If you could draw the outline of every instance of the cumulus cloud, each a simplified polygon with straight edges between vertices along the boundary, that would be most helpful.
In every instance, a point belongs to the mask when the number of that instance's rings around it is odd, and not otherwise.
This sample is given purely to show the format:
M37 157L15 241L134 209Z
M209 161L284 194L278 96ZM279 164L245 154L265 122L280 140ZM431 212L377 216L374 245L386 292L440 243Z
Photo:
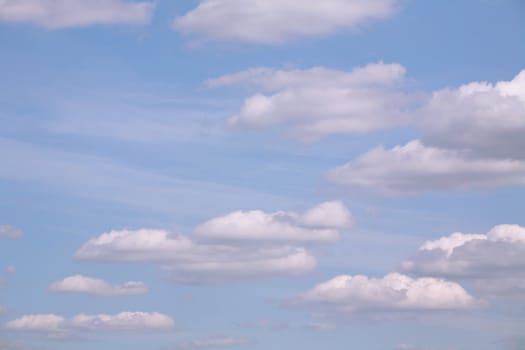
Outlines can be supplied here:
M196 348L221 347L227 347L246 344L250 342L248 339L232 337L210 337L206 338L193 340L190 344L190 347Z
M0 238L15 239L22 238L23 234L22 230L16 228L9 225L2 225L4 226L0 226Z
M269 44L281 43L294 38L324 36L340 31L354 29L371 20L388 18L396 12L398 0L326 0L321 2L313 0L292 1L264 0L245 1L241 0L201 0L199 6L184 15L175 19L173 27L185 33L200 35L210 39L219 40L225 40Z
M148 23L152 17L155 6L154 2L148 1L143 1L139 2L122 0L92 0L88 1L80 0L5 0L0 2L0 21L16 23L30 23L50 29L55 29L73 27L81 27L93 25L108 24L141 24Z
M301 214L286 212L267 213L258 210L248 211L237 211L220 217L214 218L196 227L194 232L198 238L206 240L229 241L250 241L261 242L265 241L312 242L332 242L338 240L340 235L339 230L352 226L352 216L350 212L341 201L323 202Z
M112 285L105 281L100 279L96 279L80 275L74 275L76 276L71 276L50 285L49 290L57 292L80 293L103 296L122 296L139 295L147 293L148 289L144 283L133 281L125 283L121 285Z
M420 278L416 279L397 273L391 273L383 278L377 279L359 275L354 276L344 275L338 276L313 288L299 297L296 302L301 305L324 306L333 311L347 313L366 311L426 311L470 309L477 306L479 302L457 283L442 279L430 278Z
M137 332L166 331L172 329L175 325L175 321L170 317L161 313L131 312L124 312L114 315L107 315L103 314L95 315L89 315L81 314L68 319L58 315L50 314L46 314L26 315L5 324L5 329L12 331L40 333L54 335L60 334L64 335L77 331L108 331L112 332L116 331Z
M466 149L476 155L523 159L525 155L522 150L525 149L525 69L509 81L501 81L493 84L486 82L475 82L466 84L459 87L440 90L433 93L429 101L422 107L421 114L423 122L422 128L425 142L441 147L455 149Z
M508 186L525 184L525 162L511 159L480 158L473 158L463 152L426 146L421 141L417 140L402 146L397 146L391 149L385 149L380 146L369 151L352 161L329 172L328 179L335 184L370 189L375 191L394 194L412 194L426 192L447 191L474 188Z
M498 225L485 234L466 234L457 232L445 237L432 241L425 242L420 248L418 253L412 258L403 262L402 267L407 271L421 275L444 276L451 278L458 278L465 281L481 292L491 295L519 294L525 292L525 228L518 225Z
M303 70L277 70L266 68L251 69L246 71L209 80L206 84L211 87L220 87L237 85L254 87L260 91L245 100L239 112L228 119L229 125L240 128L257 129L281 125L289 127L294 136L306 141L313 140L332 134L357 134L402 125L410 119L406 110L411 108L417 99L414 95L405 94L400 88L405 80L405 68L397 63L387 64L380 62L356 68L349 72L319 67Z
M215 282L300 274L312 270L316 265L316 259L304 249L285 245L264 247L254 247L214 244L201 244L181 235L170 235L167 231L143 229L134 231L125 230L108 232L90 240L76 252L75 257L81 260L108 261L140 262L157 264L170 273L171 279L183 283L194 283Z

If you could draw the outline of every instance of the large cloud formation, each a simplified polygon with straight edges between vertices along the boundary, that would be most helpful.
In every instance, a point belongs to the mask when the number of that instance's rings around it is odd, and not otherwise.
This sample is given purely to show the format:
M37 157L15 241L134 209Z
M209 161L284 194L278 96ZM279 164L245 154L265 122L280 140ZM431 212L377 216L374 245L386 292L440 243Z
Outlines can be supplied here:
M40 333L57 336L59 335L64 336L77 331L137 332L155 332L171 330L175 326L175 322L170 316L155 312L150 313L144 312L124 312L114 315L108 315L104 314L94 315L79 314L70 319L67 319L61 316L52 314L46 314L26 315L5 324L4 328L11 331Z
M212 39L270 44L281 43L294 38L324 36L338 31L353 29L371 20L382 19L392 16L396 11L398 0L326 0L322 1L308 0L290 0L286 1L272 0L201 0L199 6L181 17L176 18L173 24L175 28L190 34L197 34Z
M499 295L520 294L525 291L525 227L517 225L498 225L485 234L468 234L457 232L433 241L429 241L423 244L415 256L403 262L402 267L406 271L420 275L443 276L458 279L489 295Z
M397 146L391 149L385 149L381 146L373 149L346 164L331 170L328 175L328 179L335 184L368 189L389 194L415 194L423 192L436 192L475 188L508 186L525 184L525 161L508 159L486 158L474 158L464 152L427 146L417 139L402 146Z
M397 63L388 64L379 62L356 68L349 72L319 67L302 70L278 70L266 68L257 68L209 80L206 84L211 87L240 86L254 87L261 90L245 100L239 112L228 120L230 125L241 128L265 128L280 125L290 126L294 137L307 141L314 140L327 135L336 134L357 134L402 125L408 120L408 116L404 111L412 106L417 99L398 90L405 80L405 68Z
M181 235L174 235L166 231L149 229L112 231L89 240L75 253L75 258L82 260L103 261L116 261L157 264L170 274L174 281L182 283L200 283L250 279L301 274L312 270L316 265L316 258L307 250L296 243L333 241L339 237L339 229L351 225L351 214L340 201L322 203L301 214L286 212L268 214L261 211L237 212L213 219L197 227L195 235L196 239ZM266 243L254 245L253 242Z
M375 311L379 312L396 311L421 311L454 310L468 309L478 306L480 302L473 297L462 287L458 284L447 280L432 278L422 278L414 279L408 276L397 273L392 273L384 277L377 279L359 275L355 276L345 275L338 276L326 282L320 284L297 298L296 303L303 305L320 306L335 312L345 313Z
M4 0L0 2L0 22L25 23L32 23L50 29L55 29L71 27L81 27L102 24L143 24L149 22L152 16L155 6L154 2L146 1L139 2L123 0L92 0L88 1L80 0Z

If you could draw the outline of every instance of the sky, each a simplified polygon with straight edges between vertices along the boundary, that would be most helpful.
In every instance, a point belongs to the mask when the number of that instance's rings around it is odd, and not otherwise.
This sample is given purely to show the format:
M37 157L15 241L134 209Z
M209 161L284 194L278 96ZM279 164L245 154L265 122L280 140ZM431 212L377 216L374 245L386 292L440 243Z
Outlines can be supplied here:
M525 350L525 228L523 199L525 195L525 4L519 0L323 0L91 0L0 0L0 350L170 349L437 350Z

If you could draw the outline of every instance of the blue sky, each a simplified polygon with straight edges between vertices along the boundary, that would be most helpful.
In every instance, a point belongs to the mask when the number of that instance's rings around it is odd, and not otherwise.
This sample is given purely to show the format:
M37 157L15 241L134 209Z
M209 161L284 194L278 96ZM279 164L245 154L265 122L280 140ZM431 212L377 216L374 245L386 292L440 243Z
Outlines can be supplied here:
M525 320L525 226L522 201L525 195L525 55L525 5L519 0L464 0L458 1L372 0L281 1L267 0L133 1L129 0L0 0L0 276L0 350L31 349L267 349L300 348L423 350L523 349L522 325Z

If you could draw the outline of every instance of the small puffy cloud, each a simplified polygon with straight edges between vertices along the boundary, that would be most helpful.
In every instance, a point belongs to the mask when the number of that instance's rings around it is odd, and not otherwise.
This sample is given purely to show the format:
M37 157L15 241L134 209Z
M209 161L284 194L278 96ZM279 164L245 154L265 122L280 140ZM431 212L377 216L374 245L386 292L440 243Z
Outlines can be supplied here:
M338 312L349 313L363 311L427 311L471 309L480 303L462 287L456 283L442 279L430 278L424 278L414 279L402 274L392 273L380 279L371 278L359 275L355 276L344 275L338 276L313 288L299 297L296 302L303 305L323 306Z
M211 337L207 338L193 340L190 344L190 347L195 348L206 348L227 347L248 344L249 340L248 339L232 337Z
M15 274L16 272L16 267L12 265L10 265L6 267L5 271L9 274Z
M372 20L388 18L396 12L398 0L326 0L321 2L313 0L291 0L287 1L271 0L254 0L250 1L236 0L201 0L199 6L184 15L175 19L173 27L185 33L196 34L214 40L227 40L254 43L271 44L282 43L293 38L326 36L335 32L354 29Z
M194 232L198 238L208 241L241 241L270 242L274 241L297 242L332 242L338 240L340 235L339 229L350 227L352 223L352 215L341 201L333 201L320 204L301 214L286 212L267 213L258 210L248 211L237 211L220 217L214 218L196 227Z
M26 315L5 324L5 329L12 331L24 332L41 333L51 335L63 335L78 331L106 331L110 332L119 331L140 332L163 331L167 331L173 328L175 324L174 320L168 316L160 313L132 312L124 312L114 315L89 315L81 314L69 319L53 314Z
M338 327L334 324L330 323L317 322L313 322L305 325L304 328L309 330L316 331L328 331L336 329Z
M151 1L101 0L92 0L88 1L80 0L5 0L0 2L0 22L21 23L30 23L50 29L55 29L73 27L83 27L92 25L111 24L144 24L149 22L153 14L155 3Z
M23 232L19 229L16 228L9 225L2 225L4 226L0 226L0 238L14 239L18 239L22 237L23 236Z
M64 317L52 314L40 314L38 315L29 315L23 316L15 320L8 322L5 326L6 330L17 331L29 332L50 333L63 333L66 321Z
M466 234L457 232L445 237L432 241L425 242L420 248L418 253L412 258L403 262L402 267L407 271L422 275L445 276L464 280L478 290L488 295L496 295L519 294L525 292L525 228L518 225L498 225L485 234Z
M330 171L328 177L332 183L357 188L363 188L385 193L396 194L415 194L425 192L448 191L470 188L497 187L525 184L525 162L511 159L473 158L460 151L429 147L417 140L388 150L381 147L374 148L352 161Z
M249 129L258 129L284 125L289 128L294 136L305 141L309 141L333 134L357 134L402 125L410 119L406 110L411 108L417 99L415 95L405 94L399 89L405 80L405 68L399 64L387 64L380 62L356 68L349 72L319 67L303 70L277 70L266 68L253 69L207 81L209 87L221 87L235 85L256 87L260 91L246 99L239 112L228 120L229 124L234 127Z
M522 151L525 147L525 69L510 81L502 81L492 84L485 82L474 82L455 88L440 90L433 93L429 101L422 107L421 114L423 121L423 140L428 143L440 147L455 149L465 149L475 154L482 156L523 159L524 155Z
M148 288L141 282L132 281L119 285L112 285L105 281L100 279L96 279L80 275L74 275L76 276L71 276L50 285L49 290L57 292L80 293L103 296L121 296L140 295L148 292Z
M217 244L203 244L197 243L186 237L178 235L170 235L167 231L159 230L144 229L135 231L125 230L108 232L90 240L76 252L75 257L80 260L103 261L115 261L157 264L170 273L171 278L175 281L182 283L194 283L217 282L300 274L312 270L316 265L316 260L306 249L284 245L266 247L240 246Z

